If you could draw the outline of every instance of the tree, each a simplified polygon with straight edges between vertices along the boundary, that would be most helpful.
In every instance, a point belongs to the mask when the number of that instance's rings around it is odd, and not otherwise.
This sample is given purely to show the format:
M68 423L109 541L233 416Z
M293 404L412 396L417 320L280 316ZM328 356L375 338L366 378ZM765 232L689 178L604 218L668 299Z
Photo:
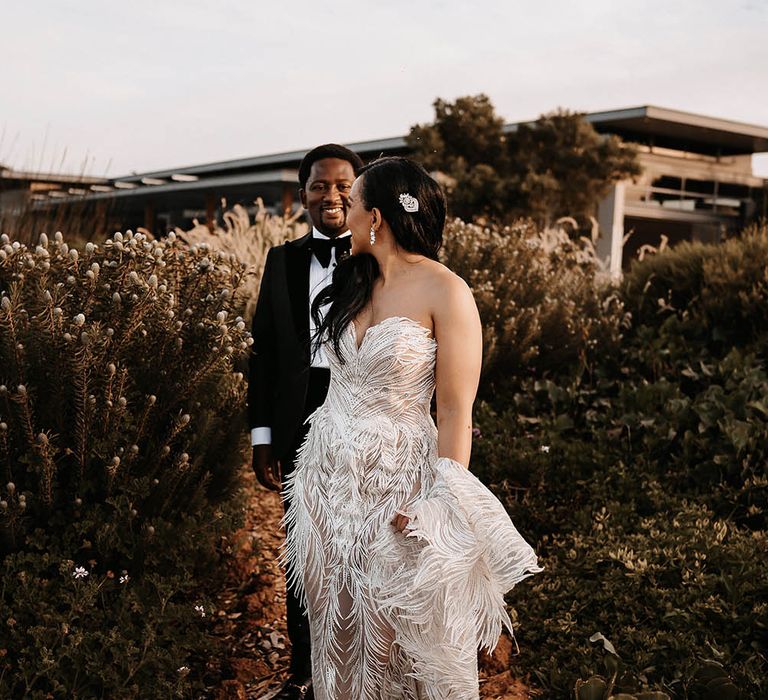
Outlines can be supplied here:
M436 171L446 191L452 213L466 220L491 220L505 224L519 217L530 217L545 226L561 216L571 216L583 222L593 215L596 205L614 182L639 175L640 169L635 150L614 136L601 136L579 113L560 110L541 116L535 123L518 125L516 129L507 129L486 94L458 98L453 104L438 98L434 103L435 117L433 124L413 126L406 140L415 155L428 169Z

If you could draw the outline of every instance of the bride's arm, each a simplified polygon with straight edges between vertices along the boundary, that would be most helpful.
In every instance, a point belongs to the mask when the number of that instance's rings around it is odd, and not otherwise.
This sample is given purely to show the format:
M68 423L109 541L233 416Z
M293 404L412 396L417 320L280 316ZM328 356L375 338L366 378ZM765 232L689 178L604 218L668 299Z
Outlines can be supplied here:
M456 275L450 274L446 279L438 301L433 308L434 331L437 342L436 377L436 391L438 442L438 456L449 458L467 466L470 458L472 435L472 408L479 381L482 359L482 330L479 315L471 291L465 282Z
M452 459L466 467L469 463L472 437L472 408L478 385L482 360L482 330L478 312L470 289L462 279L451 273L447 273L445 281L436 292L433 308L434 335L437 342L436 375L436 390L438 441L438 456ZM398 511L391 522L397 532L404 532L410 520L407 515Z

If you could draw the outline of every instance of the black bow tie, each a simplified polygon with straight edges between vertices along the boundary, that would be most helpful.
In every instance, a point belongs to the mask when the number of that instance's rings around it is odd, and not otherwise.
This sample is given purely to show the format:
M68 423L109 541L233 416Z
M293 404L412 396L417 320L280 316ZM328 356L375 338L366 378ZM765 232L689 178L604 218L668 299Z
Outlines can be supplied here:
M314 237L311 238L311 249L323 268L327 268L331 260L331 250L336 249L336 260L339 261L349 253L351 248L351 235L340 238L325 239Z

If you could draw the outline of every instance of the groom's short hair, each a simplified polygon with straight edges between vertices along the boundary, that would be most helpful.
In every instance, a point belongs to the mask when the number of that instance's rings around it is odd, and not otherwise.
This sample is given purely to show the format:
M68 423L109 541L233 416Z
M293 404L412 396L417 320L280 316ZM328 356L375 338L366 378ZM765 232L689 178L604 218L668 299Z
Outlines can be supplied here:
M309 151L303 158L299 167L299 179L300 187L304 190L309 177L312 165L318 161L327 158L334 158L346 161L350 163L356 176L358 172L363 166L363 162L359 155L346 147L336 144L324 144Z

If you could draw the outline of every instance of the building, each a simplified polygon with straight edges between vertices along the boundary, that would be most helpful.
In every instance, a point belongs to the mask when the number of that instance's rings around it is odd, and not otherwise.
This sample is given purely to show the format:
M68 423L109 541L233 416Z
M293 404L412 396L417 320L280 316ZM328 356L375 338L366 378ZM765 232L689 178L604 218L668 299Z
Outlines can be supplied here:
M107 225L106 216L107 208L105 204L93 205L87 204L89 197L114 191L111 182L107 178L78 175L38 172L17 170L0 164L0 233L10 230L18 237L25 237L35 231L40 232L38 225L42 220L52 227L63 228L73 215L87 214L90 226L102 230ZM57 205L65 201L68 207L60 209Z
M716 241L742 228L747 222L766 215L766 180L752 175L751 154L768 151L768 128L651 106L585 114L585 118L601 134L614 134L637 145L643 173L636 182L619 182L599 205L597 215L601 233L597 252L609 259L612 272L617 275L642 245L658 245L663 234L673 244L682 240ZM12 181L0 170L0 209L6 196L13 197L17 207L26 196L37 209L61 208L61 204L86 206L105 231L143 227L156 232L190 227L195 219L212 225L226 207L238 203L251 207L258 196L274 212L290 212L298 206L298 165L305 151L296 151L150 172L115 178L79 178L73 183L51 175L36 182L13 175ZM367 160L383 155L408 154L404 136L387 139L347 144ZM10 195L8 183L16 183L18 189ZM508 124L506 130L514 133L518 124Z
M64 185L41 193L31 190L27 193L35 209L42 211L77 205L79 218L86 216L86 210L106 225L104 232L142 228L162 233L178 228L190 228L195 221L205 222L212 226L227 208L239 203L253 211L255 199L260 198L272 213L289 213L298 208L298 168L305 151L290 152L149 172L122 177L98 180L88 190L76 189ZM408 150L403 137L347 144L367 161L382 155L405 154ZM22 201L24 193L16 192L16 201Z
M768 151L768 128L650 106L629 109L589 114L585 117L599 133L615 134L637 146L643 173L636 182L618 182L598 207L598 220L601 234L598 246L599 256L610 259L611 272L617 275L642 245L658 246L663 234L671 245L683 240L714 242L738 231L751 221L767 217L767 181L753 175L751 154Z

